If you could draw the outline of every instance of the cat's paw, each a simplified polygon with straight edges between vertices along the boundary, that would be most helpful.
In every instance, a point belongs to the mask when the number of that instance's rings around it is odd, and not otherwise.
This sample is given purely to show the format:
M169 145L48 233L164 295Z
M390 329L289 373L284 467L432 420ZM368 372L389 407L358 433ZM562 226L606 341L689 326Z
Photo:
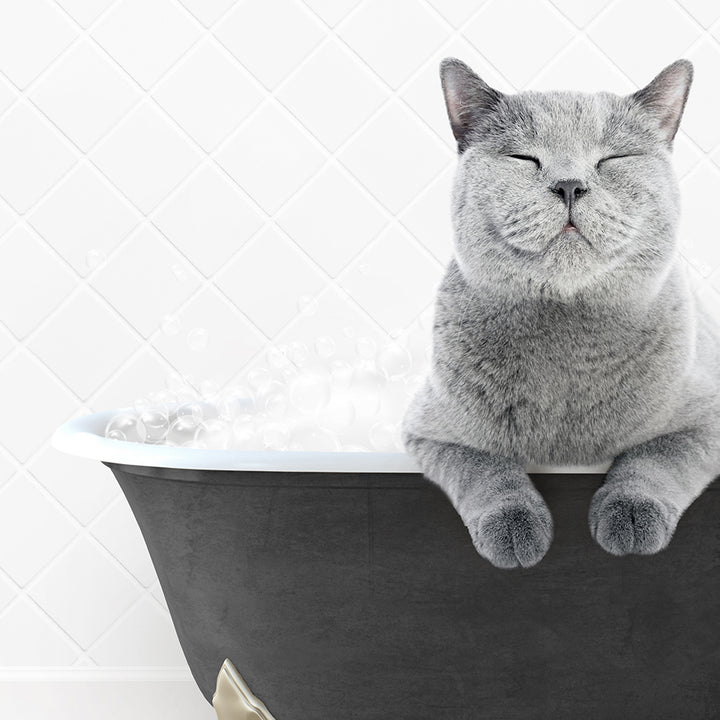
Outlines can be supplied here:
M669 544L678 522L679 514L672 506L658 499L629 488L603 486L594 494L589 511L589 522L591 534L601 547L611 554L619 556L632 553L639 554L654 554L665 548Z
M551 543L553 535L553 522L549 509L542 498L521 496L506 499L495 503L467 525L475 547L479 553L496 567L506 569L520 567L528 568L537 564L545 555Z

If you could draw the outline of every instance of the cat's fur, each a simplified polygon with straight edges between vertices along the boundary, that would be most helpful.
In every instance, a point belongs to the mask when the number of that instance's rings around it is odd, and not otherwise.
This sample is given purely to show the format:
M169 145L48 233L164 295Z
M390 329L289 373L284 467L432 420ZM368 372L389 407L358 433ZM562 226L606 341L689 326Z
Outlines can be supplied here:
M478 552L499 568L529 567L541 561L553 538L553 522L548 508L523 468L525 464L572 465L612 464L589 509L590 533L605 550L616 555L656 553L667 546L682 514L720 471L720 328L690 291L675 242L681 199L671 163L672 148L692 79L692 63L681 59L666 68L646 88L625 97L610 93L526 92L510 95L493 90L459 60L448 58L441 65L441 80L459 155L453 195L454 252L436 296L431 373L410 404L402 423L402 441L428 478L444 490L468 528ZM572 178L585 188L560 190L555 183ZM561 231L570 218L580 232ZM540 160L511 158L512 153Z

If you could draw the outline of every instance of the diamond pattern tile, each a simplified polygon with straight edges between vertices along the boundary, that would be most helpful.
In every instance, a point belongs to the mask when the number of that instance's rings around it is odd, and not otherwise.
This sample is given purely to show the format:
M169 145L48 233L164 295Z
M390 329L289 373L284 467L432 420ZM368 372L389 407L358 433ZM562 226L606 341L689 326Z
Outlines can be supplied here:
M382 0L365 0L357 12L353 13L336 29L339 35L391 88L397 89L440 44L449 34L449 29L424 3L413 0L395 0L389 3ZM403 37L402 52L398 52L398 37Z
M121 492L110 471L98 473L96 463L91 460L68 455L49 446L35 455L28 468L33 477L49 492L83 525L87 524Z
M57 0L58 4L77 22L84 28L88 27L112 4L113 0Z
M262 98L260 92L227 52L222 50L213 42L205 41L191 51L188 55L158 86L153 95L171 116L207 151L211 150L222 140L255 108Z
M244 125L243 132L233 137L218 153L217 161L249 194L267 213L274 212L317 171L324 159L324 154L317 144L300 129L294 118L275 104L265 104Z
M44 495L26 473L21 472L0 491L0 563L3 569L16 583L23 586L69 543L76 533L75 526L64 511Z
M330 150L335 150L356 130L388 96L387 91L372 73L358 64L350 52L339 42L332 40L323 44L282 87L277 94L282 103Z
M23 338L35 328L74 288L74 279L72 273L58 257L24 227L18 225L0 241L0 319L18 338ZM33 303L18 303L17 298L22 297L29 291L29 279L32 278Z
M682 194L681 247L695 294L720 318L720 254L714 233L720 189L720 5L710 0L514 0L25 0L0 4L0 386L5 411L0 418L0 667L126 668L186 668L161 591L122 494L107 467L55 452L47 443L53 429L68 417L125 405L164 387L172 370L223 384L242 380L250 368L265 364L267 342L312 344L320 334L338 337L338 356L350 359L363 336L381 343L401 327L413 337L413 357L424 358L429 338L417 321L431 311L435 285L453 250L449 199L457 156L440 88L438 64L446 56L460 57L502 92L554 89L631 93L680 56L695 63L694 83L672 155ZM403 268L403 294L397 295L397 268ZM316 298L311 307L297 301L300 295Z
M552 4L566 17L579 28L583 28L605 8L608 4L606 0L585 0L581 4L572 0L552 0Z
M385 215L365 189L350 178L338 167L330 165L314 177L292 201L278 214L278 222L303 250L329 274L333 277L365 246L374 238L386 222ZM333 207L334 213L325 212L328 206ZM342 242L336 242L337 238L342 238Z
M204 25L208 27L214 23L234 5L237 0L181 0L182 4Z
M640 3L618 3L611 7L588 30L588 35L612 61L618 65L640 87L649 82L665 65L682 56L685 50L699 37L701 30L694 21L671 0L656 0L652 7L653 32L645 32L642 36L642 52L638 52L638 27L647 22L647 7Z
M28 344L29 348L49 367L83 400L87 399L111 374L115 372L138 346L136 335L117 317L97 295L83 288L61 307L51 324L44 325ZM78 356L88 358L84 364L78 363ZM88 333L87 328L93 328L93 333Z
M55 623L54 623L32 603L24 599L19 599L8 608L0 617L0 665L7 667L27 667L38 666L43 667L72 665L78 654L72 643Z
M313 263L292 241L287 239L272 227L267 227L252 241L217 275L216 284L251 321L269 337L274 336L298 311L298 299L304 296L314 296L325 286L325 278Z
M148 587L157 579L149 554L136 521L125 498L121 496L92 523L91 530L92 534L128 571L132 573L143 586Z
M712 0L678 0L679 4L683 7L699 22L707 29L720 17L720 6Z
M682 123L685 133L706 153L711 151L720 141L720 125L715 119L720 108L716 89L718 73L720 73L720 46L717 41L704 38L685 55L694 65L693 87L687 101Z
M143 213L148 213L200 162L200 154L164 116L162 112L150 102L145 101L130 114L117 129L92 152L90 158L99 168Z
M214 164L206 164L159 209L153 222L173 244L204 274L208 276L218 271L231 256L240 249L262 225L263 215L227 175Z
M134 83L101 51L88 41L83 41L72 48L46 73L30 95L32 101L74 142L85 152L123 117L139 98L140 94Z
M200 273L153 228L145 226L122 246L98 271L90 282L143 336L148 336L159 327L165 315L173 312L197 287L200 281Z
M93 30L92 35L105 50L145 89L151 87L183 54L199 38L200 30L189 15L174 0L123 0L107 13Z
M33 582L28 591L33 600L71 636L83 649L87 649L140 595L141 590L120 568L115 560L99 549L97 543L84 536L80 537L70 545L52 565Z
M442 273L440 263L428 257L417 248L417 244L396 226L392 226L381 237L359 256L358 261L338 280L343 288L389 333L395 329L406 328L433 299ZM403 267L402 292L398 292L398 270ZM393 303L387 303L387 297L393 297Z
M93 165L83 161L47 194L28 217L28 221L47 242L82 276L88 275L97 265L97 258L107 257L138 223L141 219L140 213L127 199L123 197Z
M519 0L509 3L498 0L489 0L464 28L463 34L513 85L518 90L522 90L542 66L551 60L573 38L573 32L567 21L544 2L532 0ZM533 48L531 53L517 52L518 47ZM542 26L542 42L537 42L537 30ZM507 42L507 37L512 37L512 42ZM520 17L524 20L520 23L516 20Z
M0 395L3 399L5 412L0 415L0 435L3 445L14 457L22 462L27 461L49 437L58 425L70 417L76 404L76 399L68 389L33 355L23 348L20 348L0 364ZM43 397L42 413L38 412L35 404L31 399ZM26 428L32 428L32 432L28 432Z
M75 162L75 156L58 131L26 102L20 102L12 107L0 120L0 155L3 159L0 169L0 195L17 211L21 213L29 209Z
M305 4L309 7L326 23L332 28L337 24L355 7L359 4L360 0L305 0Z
M394 100L387 104L340 153L339 159L385 206L390 212L397 213L433 178L454 160L455 154L441 143L399 102Z
M150 393L164 388L168 374L168 364L151 348L145 347L111 377L92 398L88 404L92 411L98 412L104 409L125 407L133 405L134 401L139 398L146 397Z
M265 342L264 336L235 307L232 303L209 289L202 289L177 315L181 329L177 334L169 335L159 331L154 334L151 340L154 347L180 372L198 378L208 378L222 386L234 374L255 355Z
M116 667L131 666L146 666L173 667L185 665L184 656L168 614L162 610L154 600L145 597L135 606L92 649L90 655L99 665Z
M0 70L21 89L25 89L73 39L77 33L69 19L52 3L41 0L23 0L23 2L5 2L0 5Z
M265 0L242 0L222 21L214 31L216 36L245 67L251 73L269 89L275 88L324 37L323 26L299 0L275 0L271 4Z

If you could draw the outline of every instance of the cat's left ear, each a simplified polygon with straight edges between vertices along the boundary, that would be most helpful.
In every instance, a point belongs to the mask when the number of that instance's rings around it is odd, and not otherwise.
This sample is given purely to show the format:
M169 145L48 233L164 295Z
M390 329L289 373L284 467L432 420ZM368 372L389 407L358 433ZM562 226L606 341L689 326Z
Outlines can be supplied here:
M632 94L630 98L641 104L645 110L658 119L665 140L670 147L678 129L689 91L693 76L693 65L688 59L679 59L664 69L645 87Z

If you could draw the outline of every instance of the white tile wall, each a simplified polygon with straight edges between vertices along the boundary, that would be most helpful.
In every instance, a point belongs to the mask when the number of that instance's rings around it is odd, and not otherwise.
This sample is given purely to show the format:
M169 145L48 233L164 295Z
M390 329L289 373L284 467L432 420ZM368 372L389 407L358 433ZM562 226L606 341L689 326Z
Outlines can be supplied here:
M350 349L357 334L384 340L411 326L415 345L428 342L415 319L425 316L451 249L449 198L455 154L439 85L438 62L449 54L465 59L491 84L504 91L558 88L629 93L680 56L695 62L695 80L674 152L685 203L680 235L695 286L720 313L720 244L717 239L720 186L720 4L706 0L309 0L26 0L0 3L0 398L0 675L21 670L40 680L58 665L77 678L90 670L111 673L186 669L153 568L123 496L102 465L58 454L47 445L52 429L74 414L120 406L161 387L171 369L226 383L257 362L268 342L311 342L316 335L334 334ZM192 333L204 342L190 347Z

